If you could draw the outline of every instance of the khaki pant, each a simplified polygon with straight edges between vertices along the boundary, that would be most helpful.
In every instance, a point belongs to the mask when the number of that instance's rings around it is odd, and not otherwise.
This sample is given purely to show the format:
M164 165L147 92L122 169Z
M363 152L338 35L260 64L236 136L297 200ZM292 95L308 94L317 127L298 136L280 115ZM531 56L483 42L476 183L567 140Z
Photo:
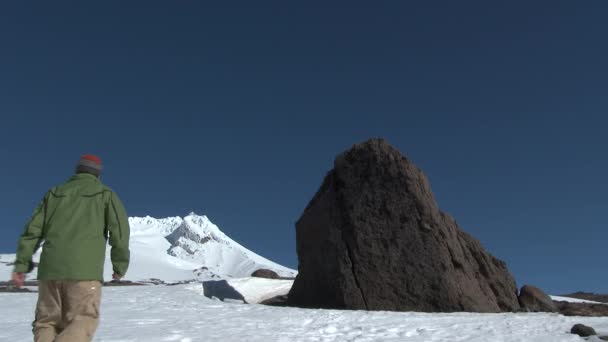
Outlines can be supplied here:
M101 283L97 281L39 281L39 294L35 320L32 324L35 342L84 342L91 341L98 325L101 294Z

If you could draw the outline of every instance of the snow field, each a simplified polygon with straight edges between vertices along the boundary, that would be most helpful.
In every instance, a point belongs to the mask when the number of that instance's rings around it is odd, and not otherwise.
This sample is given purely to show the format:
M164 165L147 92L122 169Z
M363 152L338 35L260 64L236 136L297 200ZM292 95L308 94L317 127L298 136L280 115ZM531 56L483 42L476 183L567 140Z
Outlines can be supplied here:
M159 286L104 288L102 303L102 320L94 341L116 342L137 341L179 341L184 342L207 341L349 341L358 342L387 341L460 341L482 342L491 341L517 342L522 341L584 341L568 332L575 323L582 323L594 327L599 333L608 335L608 318L567 317L554 314L539 313L535 314L487 314L465 313L438 314L406 312L375 312L301 309L225 303L209 299L203 296L191 285ZM31 341L30 323L33 318L36 294L0 294L0 341Z

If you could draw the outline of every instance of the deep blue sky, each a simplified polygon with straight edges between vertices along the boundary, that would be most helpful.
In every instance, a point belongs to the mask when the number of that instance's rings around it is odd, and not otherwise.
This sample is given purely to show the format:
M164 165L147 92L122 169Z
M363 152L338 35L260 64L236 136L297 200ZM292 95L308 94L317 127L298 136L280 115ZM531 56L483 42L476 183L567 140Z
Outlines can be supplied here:
M12 1L0 4L0 184L1 252L11 253L32 210L47 189L69 177L80 153L97 153L105 160L104 180L123 198L130 215L183 216L192 211L209 216L223 231L252 250L288 266L297 267L294 224L332 166L334 155L369 137L384 137L409 157L428 174L440 206L495 255L505 260L519 283L535 284L554 294L578 290L608 292L606 213L608 209L607 113L608 109L608 3L604 1L434 1L314 2L217 2L169 1L37 2Z

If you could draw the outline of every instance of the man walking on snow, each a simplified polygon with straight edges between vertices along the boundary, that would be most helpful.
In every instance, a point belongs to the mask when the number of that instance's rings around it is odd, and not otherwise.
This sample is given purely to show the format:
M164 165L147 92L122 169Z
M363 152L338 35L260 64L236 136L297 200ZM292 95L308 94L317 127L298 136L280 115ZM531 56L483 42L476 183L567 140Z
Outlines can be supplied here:
M76 174L65 183L48 191L27 224L19 241L14 271L12 277L17 288L23 286L26 273L33 269L32 256L44 241L38 272L39 295L33 327L35 342L82 342L91 341L98 324L106 245L108 240L111 246L111 257L114 273L113 278L118 280L125 275L129 262L129 238L130 232L126 212L122 203L114 192L100 182L99 178L102 168L101 159L92 155L84 155L77 164Z

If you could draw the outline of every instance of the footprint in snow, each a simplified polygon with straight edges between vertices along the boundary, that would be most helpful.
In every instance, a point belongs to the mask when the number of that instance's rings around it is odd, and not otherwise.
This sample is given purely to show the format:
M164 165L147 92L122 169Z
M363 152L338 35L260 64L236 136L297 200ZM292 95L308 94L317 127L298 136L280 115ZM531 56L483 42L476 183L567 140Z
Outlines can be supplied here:
M192 339L186 337L185 339L182 335L176 334L169 336L162 340L165 341L171 341L188 342L192 342Z
M306 319L302 324L303 326L307 326L314 322L314 320L312 319Z

